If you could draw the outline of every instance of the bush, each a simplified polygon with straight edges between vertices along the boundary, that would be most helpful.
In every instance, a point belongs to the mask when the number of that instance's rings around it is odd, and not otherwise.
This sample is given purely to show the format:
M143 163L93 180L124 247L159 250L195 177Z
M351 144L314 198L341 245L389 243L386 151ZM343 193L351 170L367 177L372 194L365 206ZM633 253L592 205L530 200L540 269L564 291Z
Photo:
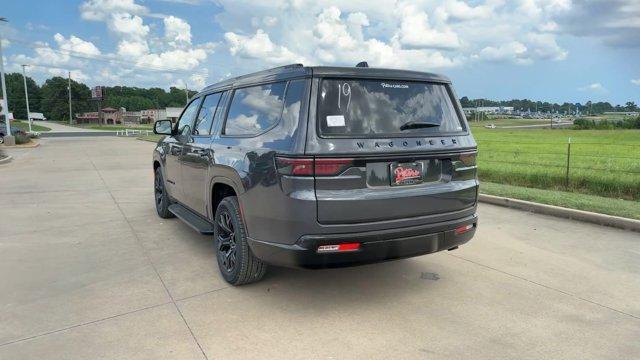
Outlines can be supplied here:
M30 142L31 141L29 136L23 133L19 133L15 135L15 142L17 145L26 144Z
M634 118L627 118L620 120L602 120L598 121L591 119L579 118L574 121L574 129L581 130L593 129L600 130L625 129L640 129L640 116Z

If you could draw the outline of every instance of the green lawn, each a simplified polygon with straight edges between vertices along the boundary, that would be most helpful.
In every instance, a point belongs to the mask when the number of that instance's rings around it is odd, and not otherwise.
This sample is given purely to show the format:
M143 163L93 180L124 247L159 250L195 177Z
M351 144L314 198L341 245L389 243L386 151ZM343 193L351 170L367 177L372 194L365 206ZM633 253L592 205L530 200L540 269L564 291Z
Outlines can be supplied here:
M478 143L479 153L478 159L479 177L483 181L544 189L567 190L565 186L568 141L571 137L571 151L568 190L587 194L636 200L640 200L640 130L583 130L561 129L488 129L481 127L474 127L472 131Z
M77 127L98 130L104 130L115 131L128 129L139 130L153 130L153 124L143 124L139 125L73 125Z
M21 120L15 120L11 122L11 126L14 127L18 128L26 132L27 131L29 130L29 126L27 121ZM33 121L32 124L32 131L37 132L46 132L51 130L51 129L45 126L39 125L37 122Z
M165 135L161 135L151 134L152 135L141 136L136 138L139 140L147 141L156 143L163 138L164 138Z
M575 209L594 212L640 220L640 201L635 201L616 199L584 194L551 190L535 189L509 185L499 184L488 182L481 182L480 193L518 199L540 203Z

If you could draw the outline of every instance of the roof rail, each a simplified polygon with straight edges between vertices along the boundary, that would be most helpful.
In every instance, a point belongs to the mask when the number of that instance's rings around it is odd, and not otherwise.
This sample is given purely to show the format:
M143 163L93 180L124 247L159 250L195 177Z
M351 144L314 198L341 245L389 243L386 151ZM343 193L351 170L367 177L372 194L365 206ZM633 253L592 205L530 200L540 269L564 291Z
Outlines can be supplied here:
M301 63L292 63L294 64L290 64L281 66L268 69L266 70L273 70L291 68L297 68L305 66Z

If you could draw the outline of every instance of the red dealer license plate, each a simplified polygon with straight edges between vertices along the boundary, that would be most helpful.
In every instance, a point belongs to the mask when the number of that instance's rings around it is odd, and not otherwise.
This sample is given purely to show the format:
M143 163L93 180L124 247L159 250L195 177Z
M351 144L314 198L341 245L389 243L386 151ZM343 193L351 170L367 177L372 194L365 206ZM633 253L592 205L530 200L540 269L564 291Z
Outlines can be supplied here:
M413 185L418 184L423 182L423 177L424 173L422 163L394 163L390 165L390 178L392 186Z

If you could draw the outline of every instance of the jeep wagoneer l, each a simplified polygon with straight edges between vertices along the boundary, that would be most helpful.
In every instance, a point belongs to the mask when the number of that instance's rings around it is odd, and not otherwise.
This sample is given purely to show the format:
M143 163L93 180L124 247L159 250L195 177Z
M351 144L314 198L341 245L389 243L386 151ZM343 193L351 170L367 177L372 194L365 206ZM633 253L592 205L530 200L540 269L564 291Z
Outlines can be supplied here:
M155 133L168 135L158 143L153 156L156 210L162 218L176 216L201 233L213 235L219 269L226 281L237 286L262 279L267 264L311 268L348 266L416 256L455 248L471 239L476 230L478 185L476 170L477 147L450 82L445 76L422 72L358 67L307 67L295 64L233 78L208 87L192 98L175 125L168 120L155 122Z

